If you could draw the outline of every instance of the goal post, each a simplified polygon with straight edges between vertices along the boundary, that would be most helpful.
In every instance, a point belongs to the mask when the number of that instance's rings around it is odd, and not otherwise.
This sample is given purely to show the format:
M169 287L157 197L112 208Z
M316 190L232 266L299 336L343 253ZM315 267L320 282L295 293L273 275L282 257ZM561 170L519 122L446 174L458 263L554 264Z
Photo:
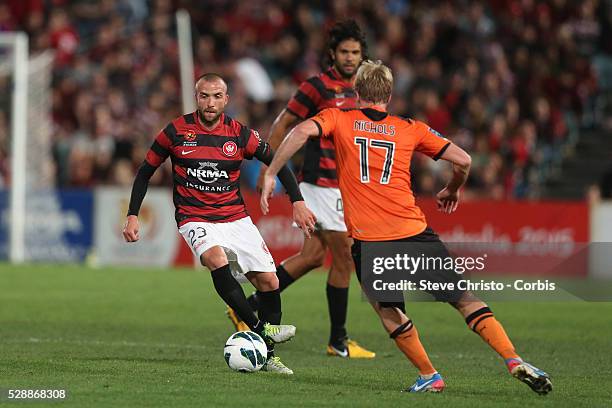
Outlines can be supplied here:
M20 263L25 261L25 216L26 194L26 174L27 118L28 72L28 37L23 31L14 33L0 33L0 47L8 50L10 73L12 81L10 142L11 141L10 159L11 165L10 170L11 174L9 214L10 219L9 256L10 261L14 263Z
M38 255L41 243L50 238L40 220L53 220L52 204L56 192L55 188L51 144L52 129L51 110L51 86L54 55L51 49L29 56L28 37L24 32L0 33L0 83L5 97L0 99L0 108L7 123L3 129L8 137L1 146L11 167L7 169L5 190L1 191L3 216L0 223L0 258L4 258L13 263L21 263L46 258Z
M192 41L191 20L188 11L182 9L177 11L175 16L177 24L177 36L179 48L179 60L180 74L181 94L183 114L195 111L194 82L194 67Z

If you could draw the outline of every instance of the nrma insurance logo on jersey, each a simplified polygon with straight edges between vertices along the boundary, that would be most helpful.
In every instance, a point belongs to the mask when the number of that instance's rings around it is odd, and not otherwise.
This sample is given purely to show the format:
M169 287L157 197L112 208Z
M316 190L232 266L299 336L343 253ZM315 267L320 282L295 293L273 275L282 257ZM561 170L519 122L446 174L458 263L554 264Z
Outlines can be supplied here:
M195 177L201 182L209 184L215 182L220 179L224 179L228 180L229 178L227 171L217 169L219 163L207 162L199 162L200 167L196 169L192 168L187 168L187 175L190 176Z

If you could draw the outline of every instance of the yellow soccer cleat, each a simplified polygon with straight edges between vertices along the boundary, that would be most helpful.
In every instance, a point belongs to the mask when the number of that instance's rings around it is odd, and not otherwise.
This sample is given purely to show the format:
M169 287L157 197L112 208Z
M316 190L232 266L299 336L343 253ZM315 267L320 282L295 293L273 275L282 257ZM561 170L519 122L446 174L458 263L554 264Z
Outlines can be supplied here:
M336 356L344 358L348 358L371 359L376 357L376 353L368 350L359 345L356 341L347 338L343 348L337 348L336 346L330 345L327 346L327 354L331 356Z
M226 314L231 321L235 327L236 331L249 331L251 330L246 323L242 321L232 308L228 306L226 312Z
M266 371L275 373L279 374L290 375L294 374L293 370L292 370L286 366L281 362L280 358L276 356L271 356L266 362L262 368L262 371Z

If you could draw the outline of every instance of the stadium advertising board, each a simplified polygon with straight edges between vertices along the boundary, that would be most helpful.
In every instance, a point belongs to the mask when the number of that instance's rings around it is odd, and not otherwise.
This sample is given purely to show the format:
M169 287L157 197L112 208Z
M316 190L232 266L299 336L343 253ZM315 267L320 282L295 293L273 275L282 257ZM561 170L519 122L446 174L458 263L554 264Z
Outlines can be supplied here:
M88 190L54 190L48 191L30 192L27 197L26 206L25 254L28 261L44 262L48 261L57 262L80 262L84 261L91 249L93 237L93 193ZM9 195L7 191L0 191L0 259L8 259L9 226L10 222L9 201Z
M591 208L591 242L589 254L589 276L597 278L612 279L612 269L610 266L610 248L609 243L612 242L612 229L609 227L612 226L612 201L599 203Z
M467 254L487 254L487 273L496 274L548 275L561 276L586 276L588 272L589 210L587 204L582 202L503 202L489 201L467 202L461 203L457 211L450 216L436 210L436 203L432 200L420 200L419 204L427 216L428 222L452 250Z
M429 223L445 242L468 244L475 244L475 250L481 250L484 243L500 250L509 244L514 248L531 248L531 253L523 252L521 257L515 252L496 255L489 263L495 267L495 262L509 266L502 268L497 265L494 269L502 273L511 273L513 269L524 269L522 263L530 263L528 270L538 269L541 274L583 275L587 273L587 258L582 252L589 240L589 208L585 203L575 202L504 202L488 201L462 202L456 212L449 216L437 211L435 200L417 200L425 213ZM270 201L271 211L269 216L262 217L259 207L259 194L244 192L243 195L251 216L261 232L276 261L284 259L299 251L303 237L300 231L291 226L292 207L285 196L277 195ZM568 250L572 258L571 263L564 264L562 268L555 268L560 261L568 257Z
M292 205L287 198L285 194L276 195L270 202L270 209L269 214L264 217L261 212L260 205L260 194L243 192L243 197L252 220L256 224L270 251L277 263L293 255L300 250L303 240L303 234L298 228L292 227L293 222L292 217Z
M488 262L493 272L505 274L517 269L524 271L535 271L539 274L550 275L585 276L588 270L587 257L581 254L583 248L589 241L589 210L587 204L562 202L529 203L523 202L491 202L483 201L462 203L457 212L449 216L438 212L434 200L418 200L426 215L429 223L447 243L458 244L471 244L474 251L481 251L484 243L491 254L495 254ZM138 243L126 245L121 238L121 229L125 220L129 192L123 189L103 188L96 192L96 255L100 264L129 264L167 266L173 265L192 266L194 262L192 254L176 230L171 194L166 189L152 189L148 192L139 218L141 225L141 239ZM246 191L242 194L251 217L261 233L277 263L299 251L303 237L301 231L292 226L292 206L284 195L276 195L270 202L270 214L264 217L261 213L258 194ZM530 248L531 252L522 252L518 257L516 252L502 252L508 244L515 248ZM568 253L573 256L572 262L564 264L562 268L555 268L560 262L568 257Z
M95 261L101 265L132 265L165 266L172 265L178 250L179 238L174 217L174 208L170 192L166 189L151 188L147 193L146 199L143 203L139 216L141 239L135 243L126 244L121 234L127 211L130 193L128 189L108 187L96 189L95 194L96 213L95 218Z
M453 242L514 242L543 243L566 242L584 243L589 241L589 209L585 202L533 202L489 201L461 202L456 212L449 216L436 210L436 204L434 200L417 200L418 204L425 213L429 224L435 229L444 241Z
M9 260L9 250L10 239L9 230L10 224L9 203L9 195L8 191L4 190L0 190L0 260Z

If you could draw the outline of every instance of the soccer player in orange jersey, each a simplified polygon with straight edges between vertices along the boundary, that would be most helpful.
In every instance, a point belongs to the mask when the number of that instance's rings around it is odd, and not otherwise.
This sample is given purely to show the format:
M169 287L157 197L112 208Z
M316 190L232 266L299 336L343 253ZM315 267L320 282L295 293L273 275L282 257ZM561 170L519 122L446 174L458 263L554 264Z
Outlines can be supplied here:
M279 280L279 289L283 291L307 273L322 266L328 249L332 256L332 264L329 270L326 288L326 295L330 320L330 332L327 348L328 355L346 358L375 358L375 353L362 346L349 336L346 326L350 278L353 271L353 263L350 252L352 241L348 236L344 219L342 199L338 186L333 144L329 138L310 139L304 150L304 164L299 175L301 191L307 204L317 218L316 230L311 238L304 241L299 252L284 260L277 267L277 276ZM359 65L367 53L367 45L364 33L353 19L335 23L329 34L329 56L332 64L328 69L302 82L286 107L275 119L270 131L269 143L272 149L277 149L292 127L329 107L356 108L357 99L353 86L353 80ZM242 329L242 323L231 308L226 312L238 331ZM259 309L260 298L258 291L247 299L255 310ZM260 176L258 190L262 184Z
M403 300L392 302L375 300L362 281L361 259L363 247L372 243L384 242L388 245L397 242L429 245L429 255L451 257L446 248L432 229L428 227L423 213L416 205L410 185L410 163L413 152L419 151L436 160L442 159L453 163L453 178L437 195L439 209L449 214L455 211L459 202L459 189L466 181L472 160L467 153L421 122L392 115L387 112L393 85L392 71L380 62L367 62L362 64L356 75L355 86L361 109L341 110L336 108L326 109L294 128L280 147L265 175L261 205L265 214L275 182L274 178L285 162L311 137L331 138L335 145L339 183L344 204L346 225L354 242L352 253L358 277L384 327L400 349L420 371L416 381L408 390L412 392L439 392L445 388L444 381L432 364L419 338L416 327L406 314ZM487 305L470 292L457 290L430 291L437 300L447 302L462 314L468 326L486 342L503 358L510 373L540 394L546 394L553 388L547 373L521 359L503 328ZM426 271L431 280L441 282L456 282L459 276L453 271ZM424 245L419 245L419 251L408 255L419 257Z

